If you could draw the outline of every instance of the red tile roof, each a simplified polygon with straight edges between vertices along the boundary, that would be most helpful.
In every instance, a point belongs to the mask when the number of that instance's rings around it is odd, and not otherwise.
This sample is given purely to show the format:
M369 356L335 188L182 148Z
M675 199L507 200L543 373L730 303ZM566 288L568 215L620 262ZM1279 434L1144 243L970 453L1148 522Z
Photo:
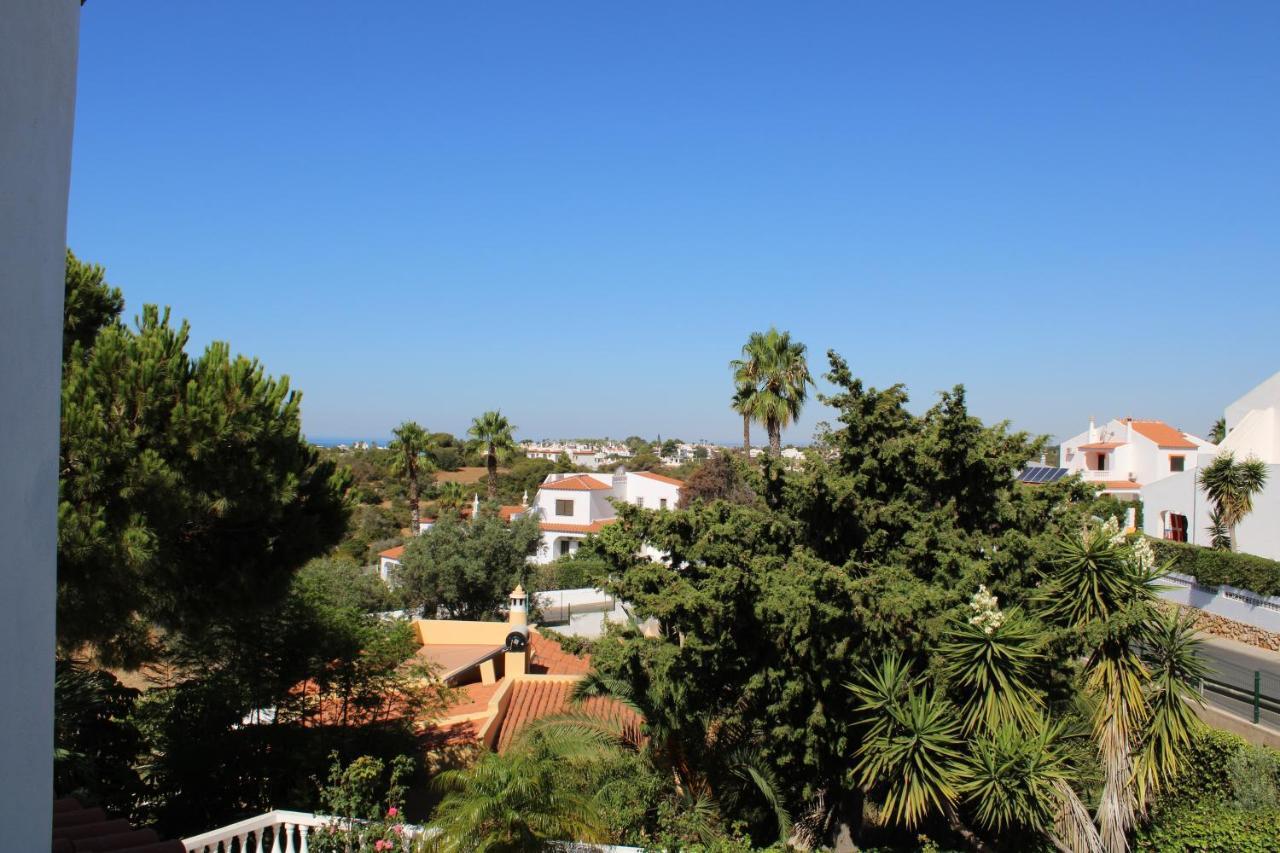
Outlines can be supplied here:
M584 674L590 671L590 656L577 656L565 651L559 643L544 636L535 630L530 633L530 668L533 673L553 675L575 675Z
M1123 446L1128 442L1094 442L1091 443L1079 445L1079 449L1086 450L1108 450Z
M1106 490L1136 490L1141 488L1141 484L1134 482L1125 480L1123 481L1098 481L1093 484L1102 486Z
M570 700L575 682L545 679L527 679L512 684L510 702L498 736L497 752L504 752L525 727L537 719L572 710L578 710L594 717L610 720L616 720L628 725L638 726L641 720L634 712L615 700L601 697L593 697L575 705Z
M405 550L405 546L398 546L379 552L379 556L397 560L402 556Z
M612 487L595 478L585 475L575 475L551 482L545 482L541 485L541 489L558 490L586 491L607 490Z
M541 530L549 532L578 533L598 533L607 525L616 522L615 517L594 522L590 524L576 524L553 522L540 522Z
M157 833L150 829L133 829L125 819L109 819L101 808L85 809L80 802L72 798L54 800L52 828L52 853L78 853L82 851L94 851L111 850L115 853L187 853L181 841L162 841Z
M500 507L499 513L500 517L503 521L510 522L514 516L524 513L529 509L522 505L504 505Z
M677 486L682 488L685 484L682 480L647 471L634 472L637 476L641 476L661 482Z
M1140 420L1125 418L1122 422L1132 424L1133 430L1154 442L1161 447L1172 448L1194 449L1198 446L1189 440L1184 433L1176 428L1158 420Z

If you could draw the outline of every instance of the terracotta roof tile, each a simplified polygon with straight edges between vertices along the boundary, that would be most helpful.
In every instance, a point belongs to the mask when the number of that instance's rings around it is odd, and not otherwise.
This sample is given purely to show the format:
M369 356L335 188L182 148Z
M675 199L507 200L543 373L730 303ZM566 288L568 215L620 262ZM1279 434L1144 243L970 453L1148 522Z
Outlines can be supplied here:
M638 472L633 472L638 476L642 476L657 481L677 486L683 488L685 484L682 480L647 471L642 471Z
M380 552L378 556L397 560L401 558L405 550L405 546L397 546Z
M1079 445L1079 449L1086 450L1108 450L1123 446L1128 442L1094 442L1091 443Z
M616 522L616 518L611 518L594 522L590 524L574 524L554 522L540 522L540 528L545 531L550 532L579 533L598 533L607 525Z
M551 482L544 482L540 488L551 490L588 491L607 490L612 487L595 478L585 475L575 475Z
M502 723L497 743L497 752L504 752L525 727L537 719L572 710L579 710L594 717L612 720L618 720L630 725L639 725L641 720L634 712L615 700L597 697L593 697L576 705L570 701L575 682L553 680L528 679L514 682L506 716Z
M1139 420L1125 418L1122 422L1131 424L1135 431L1154 442L1160 447L1173 448L1194 449L1198 446L1189 440L1183 432L1172 426L1158 420Z
M1141 484L1126 480L1121 481L1094 481L1093 485L1100 485L1106 490L1136 490L1141 488Z
M559 643L534 631L530 634L530 656L531 672L553 675L571 675L584 674L590 671L590 656L577 656L565 651Z

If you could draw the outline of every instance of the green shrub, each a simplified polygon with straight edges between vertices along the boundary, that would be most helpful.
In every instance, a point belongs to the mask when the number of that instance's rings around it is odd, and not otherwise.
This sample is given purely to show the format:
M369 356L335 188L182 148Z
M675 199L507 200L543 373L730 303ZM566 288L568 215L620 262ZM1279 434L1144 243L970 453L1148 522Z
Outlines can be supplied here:
M1173 560L1170 570L1195 577L1198 582L1207 586L1227 585L1252 591L1260 595L1280 595L1280 562L1252 555L1213 549L1201 546L1152 539L1157 558L1160 564Z
M1224 808L1221 804L1206 800L1188 807L1165 813L1150 825L1139 831L1135 846L1139 851L1221 851L1233 853L1249 853L1265 851L1275 851L1280 840L1280 810L1247 811Z
M1146 851L1196 850L1201 851L1253 851L1276 850L1280 837L1280 810L1277 806L1277 771L1280 767L1280 753L1270 749L1252 746L1239 736L1218 730L1205 729L1192 743L1183 772L1160 797L1153 812L1151 823L1138 829L1134 848Z

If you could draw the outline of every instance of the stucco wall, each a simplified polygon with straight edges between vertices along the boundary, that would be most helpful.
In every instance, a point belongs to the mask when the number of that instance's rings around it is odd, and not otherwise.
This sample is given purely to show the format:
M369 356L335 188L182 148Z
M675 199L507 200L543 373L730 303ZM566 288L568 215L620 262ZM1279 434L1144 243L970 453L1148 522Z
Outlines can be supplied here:
M1197 484L1195 470L1169 477L1146 486L1142 490L1144 509L1144 533L1159 538L1163 538L1162 513L1175 512L1186 516L1188 520L1188 543L1208 546L1210 542L1207 530L1209 514L1212 505ZM1237 527L1238 548L1242 552L1280 560L1280 464L1267 465L1267 486L1253 500L1253 512Z
M58 429L62 301L80 3L75 0L5 0L0 6L0 401L0 541L4 548L0 566L0 701L0 846L7 850L48 850L50 842L53 738L53 683Z

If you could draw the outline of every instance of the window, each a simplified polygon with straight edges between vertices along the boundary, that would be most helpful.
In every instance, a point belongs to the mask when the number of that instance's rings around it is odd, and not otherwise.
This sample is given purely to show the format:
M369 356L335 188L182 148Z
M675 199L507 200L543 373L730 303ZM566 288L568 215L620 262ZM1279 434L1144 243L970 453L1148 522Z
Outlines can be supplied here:
M1170 472L1183 472L1185 469L1185 457L1180 455L1170 455L1169 460Z
M665 510L668 508L668 499L664 498L660 498L660 509Z
M572 516L574 513L574 501L569 499L557 499L555 503L555 511L557 516Z
M1188 530L1187 519L1185 515L1174 513L1165 513L1166 523L1164 530L1164 539L1179 542L1186 542Z
M1101 471L1107 471L1107 454L1103 453L1097 453L1095 457L1095 464L1092 470Z
M570 552L570 540L565 539L560 541L559 546L559 552L560 556L567 556Z
M639 495L636 499L636 506L640 507L644 507L644 497Z

